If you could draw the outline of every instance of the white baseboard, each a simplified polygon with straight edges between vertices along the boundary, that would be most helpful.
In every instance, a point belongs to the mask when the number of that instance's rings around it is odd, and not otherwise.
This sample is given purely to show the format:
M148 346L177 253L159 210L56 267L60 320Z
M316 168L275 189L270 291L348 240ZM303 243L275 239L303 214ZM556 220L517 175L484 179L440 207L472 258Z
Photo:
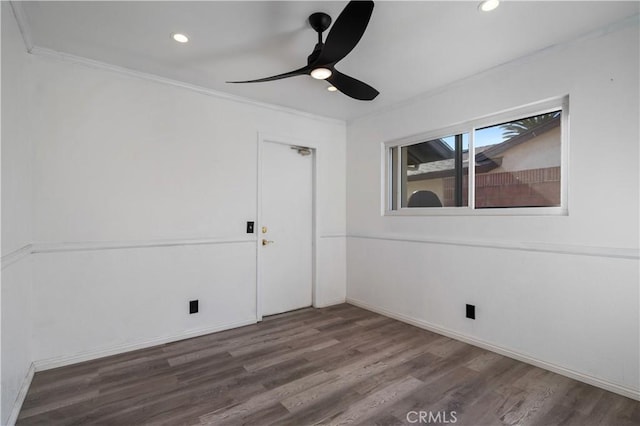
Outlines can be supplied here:
M356 299L347 297L346 302L362 308L445 336L518 360L553 372L612 392L635 400L640 400L640 390L630 388L565 368L503 347L497 346L491 343L435 325L426 321L401 314L384 309Z
M29 388L35 373L35 366L32 362L26 374L19 392L18 393L14 404L8 419L7 420L7 426L14 426L16 422L21 409L26 397Z
M41 371L92 360L135 350L148 348L154 346L174 342L204 335L249 325L256 323L256 318L252 319L189 331L179 334L115 346L92 351L88 351L72 355L56 357L34 361L35 371Z
M326 301L322 303L317 304L313 307L318 308L323 308L340 304L342 304L346 303L346 299L344 298L338 298L340 299L335 299L330 301Z

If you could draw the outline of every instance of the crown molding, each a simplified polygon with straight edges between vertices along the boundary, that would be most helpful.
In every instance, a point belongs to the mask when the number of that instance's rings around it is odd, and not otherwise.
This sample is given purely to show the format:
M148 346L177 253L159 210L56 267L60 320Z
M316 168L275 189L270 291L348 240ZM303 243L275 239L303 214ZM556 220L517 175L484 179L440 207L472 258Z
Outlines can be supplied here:
M253 100L248 98L230 94L178 80L164 77L151 73L140 71L84 57L39 46L34 43L32 36L32 31L25 11L21 1L9 0L10 4L27 52L34 55L53 58L59 60L128 76L180 88L224 100L247 104L252 106L271 110L331 124L346 125L346 121L338 119L310 113L291 108Z
M21 1L10 0L9 3L13 12L16 21L24 43L26 51L29 53L31 53L34 46L33 41L31 35L31 28L28 22L28 20Z
M46 57L61 61L84 66L91 68L115 73L131 77L184 89L219 99L241 103L282 113L285 113L305 118L330 124L341 125L345 125L346 121L314 114L286 107L254 100L247 98L218 91L182 81L164 77L154 74L140 71L72 54L34 45L29 52L36 56Z
M559 51L586 41L595 39L632 27L640 25L640 14L635 14L604 26L592 30L582 34L570 40L560 43L551 45L516 58L491 67L477 73L460 78L438 87L426 91L406 99L376 109L353 117L347 120L347 124L351 124L366 119L386 114L404 108L410 107L432 97L472 82L480 80L499 71L526 64L539 57L550 53Z

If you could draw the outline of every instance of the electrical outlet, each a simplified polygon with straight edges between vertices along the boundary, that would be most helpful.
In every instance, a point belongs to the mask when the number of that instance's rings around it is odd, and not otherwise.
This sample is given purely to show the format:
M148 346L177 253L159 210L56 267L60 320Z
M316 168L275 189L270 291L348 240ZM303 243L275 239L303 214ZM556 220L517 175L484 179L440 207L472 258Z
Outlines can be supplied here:
M475 320L475 305L466 304L466 318L473 319Z
M189 302L189 313L191 314L198 313L199 309L199 305L198 300L193 300Z

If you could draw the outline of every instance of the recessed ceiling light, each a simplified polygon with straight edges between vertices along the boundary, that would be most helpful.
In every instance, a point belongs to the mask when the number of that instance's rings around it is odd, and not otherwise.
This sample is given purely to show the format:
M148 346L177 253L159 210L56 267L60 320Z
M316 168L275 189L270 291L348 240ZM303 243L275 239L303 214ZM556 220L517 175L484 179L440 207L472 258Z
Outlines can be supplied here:
M317 68L313 70L310 73L313 78L323 80L331 76L332 72L330 69L326 68Z
M327 87L327 90L331 92L336 92L338 89L334 86L330 85L332 86Z
M499 0L484 0L479 4L478 9L484 12L486 12L491 11L495 9L499 6L500 2Z
M189 39L185 34L177 33L173 33L172 36L172 38L176 41L180 43L186 43L190 40Z

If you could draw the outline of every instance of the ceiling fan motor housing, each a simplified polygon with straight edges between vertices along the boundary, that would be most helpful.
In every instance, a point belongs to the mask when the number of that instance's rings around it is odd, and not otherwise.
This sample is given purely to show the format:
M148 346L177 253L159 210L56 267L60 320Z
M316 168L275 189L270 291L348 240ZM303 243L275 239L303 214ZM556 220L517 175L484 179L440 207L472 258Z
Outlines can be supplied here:
M310 25L316 32L321 33L325 31L330 25L332 21L331 17L327 14L322 12L318 12L310 15L308 20Z
M322 34L330 25L332 21L331 17L327 14L322 12L317 12L310 15L308 19L310 25L318 34L318 41L314 48L313 52L307 57L307 62L310 66L319 56L323 46L322 38Z

